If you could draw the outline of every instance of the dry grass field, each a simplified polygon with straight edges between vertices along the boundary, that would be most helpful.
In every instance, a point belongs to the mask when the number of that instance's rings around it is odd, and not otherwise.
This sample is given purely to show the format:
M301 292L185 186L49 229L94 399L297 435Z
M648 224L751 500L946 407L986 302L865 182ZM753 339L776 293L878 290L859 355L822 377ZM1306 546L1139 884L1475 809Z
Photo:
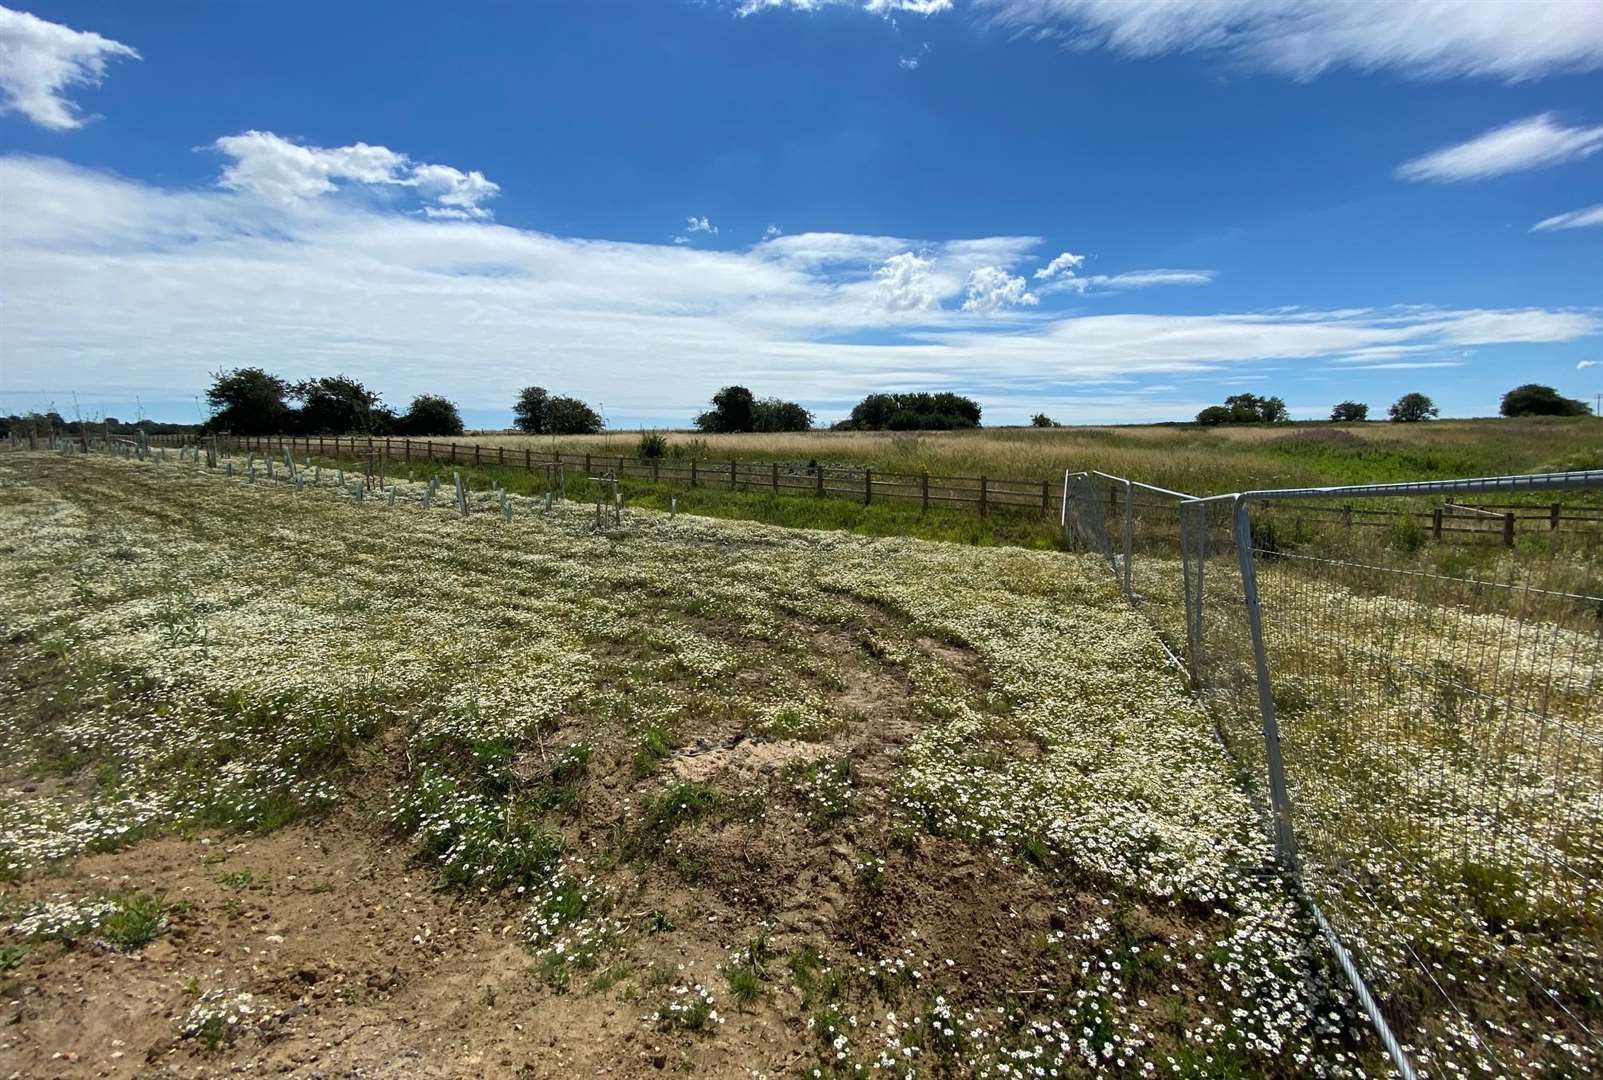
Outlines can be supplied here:
M955 432L813 432L796 434L704 435L680 432L664 433L677 452L715 459L771 460L866 465L889 472L1059 480L1064 470L1093 469L1199 495L1265 487L1379 482L1603 467L1603 419L1522 418L1396 423L1252 425L1201 428L1189 425L983 429ZM637 432L620 431L593 436L560 438L491 433L464 436L464 442L608 454L635 454Z

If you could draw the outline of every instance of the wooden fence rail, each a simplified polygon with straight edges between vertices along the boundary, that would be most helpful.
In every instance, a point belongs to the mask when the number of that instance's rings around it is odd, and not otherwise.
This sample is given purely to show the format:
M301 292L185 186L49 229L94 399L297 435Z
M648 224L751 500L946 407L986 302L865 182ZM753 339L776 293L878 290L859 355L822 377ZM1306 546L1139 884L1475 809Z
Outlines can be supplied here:
M216 437L220 448L278 457L287 449L290 453L335 459L379 454L392 461L515 468L552 475L554 487L569 475L641 480L649 483L852 499L868 504L888 500L917 502L924 511L933 506L975 510L982 517L997 509L1056 517L1061 514L1062 481L879 471L871 467L707 459L643 458L620 455L536 450L531 447L486 446L449 440L357 436L277 435ZM1540 522L1539 531L1603 527L1603 508L1536 504L1452 505L1423 510L1393 510L1348 506L1298 505L1295 512L1338 516L1346 526L1385 528L1411 521L1439 541L1448 533L1483 535L1513 545L1521 523ZM1139 515L1178 515L1177 502L1136 496L1131 505ZM152 435L149 446L180 446L196 442L192 435ZM1108 509L1122 513L1123 487L1110 484Z

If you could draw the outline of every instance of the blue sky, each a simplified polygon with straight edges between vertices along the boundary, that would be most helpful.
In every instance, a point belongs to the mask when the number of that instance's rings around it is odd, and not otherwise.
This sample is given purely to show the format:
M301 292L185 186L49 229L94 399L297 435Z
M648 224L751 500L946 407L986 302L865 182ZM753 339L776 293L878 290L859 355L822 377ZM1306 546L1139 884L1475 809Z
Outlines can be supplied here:
M725 382L806 402L827 422L872 389L950 389L978 396L991 423L1020 423L1036 410L1079 423L1178 419L1241 389L1282 395L1298 416L1320 416L1345 397L1383 406L1406 390L1425 390L1451 415L1490 414L1504 389L1535 379L1591 400L1603 383L1603 5L1565 0L1364 5L1315 0L1143 3L1102 0L613 0L438 8L366 5L45 3L0 14L0 406L193 419L210 370L256 363L293 378L340 371L363 379L400 407L416 392L445 392L474 424L505 424L517 388L533 383L602 403L612 425L683 424Z

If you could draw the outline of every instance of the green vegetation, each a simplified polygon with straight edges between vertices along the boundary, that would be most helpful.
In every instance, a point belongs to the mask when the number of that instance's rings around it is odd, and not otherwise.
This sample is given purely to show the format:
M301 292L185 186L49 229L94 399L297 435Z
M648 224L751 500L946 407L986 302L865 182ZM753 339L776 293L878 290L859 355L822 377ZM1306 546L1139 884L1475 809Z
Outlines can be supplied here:
M1506 393L1501 400L1500 413L1506 417L1535 416L1552 416L1569 417L1591 415L1591 407L1581 400L1563 397L1553 387L1540 384L1528 383L1515 388Z

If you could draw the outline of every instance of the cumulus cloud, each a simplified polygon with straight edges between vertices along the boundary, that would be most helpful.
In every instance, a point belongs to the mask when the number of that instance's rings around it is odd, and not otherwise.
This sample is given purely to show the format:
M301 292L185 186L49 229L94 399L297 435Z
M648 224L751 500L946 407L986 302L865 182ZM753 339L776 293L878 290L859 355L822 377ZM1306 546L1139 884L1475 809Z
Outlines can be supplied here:
M1603 5L1574 0L1411 0L1407 3L1359 3L1343 0L977 0L996 24L1058 38L1072 48L1102 48L1135 57L1202 51L1220 53L1248 66L1306 80L1338 66L1364 71L1386 68L1417 79L1475 75L1517 81L1565 71L1593 70L1603 65Z
M607 401L610 413L645 417L687 415L703 404L709 388L738 381L819 408L887 387L956 390L980 394L990 415L1023 420L1056 392L1165 373L1196 375L1360 356L1372 362L1444 362L1470 348L1507 342L1572 343L1603 334L1603 313L1562 308L1290 310L1183 315L1138 314L1060 315L1021 309L1001 328L961 310L959 300L975 270L993 266L1015 279L1040 246L1036 237L986 237L946 241L799 233L727 251L564 237L472 220L439 222L371 200L312 199L292 211L253 192L164 188L34 157L0 157L8 231L0 256L0 364L7 391L57 395L97 388L105 399L188 401L219 365L258 365L293 378L337 369L383 389L393 401L444 389L466 407L504 408L531 380L559 380L565 391ZM1141 405L1161 419L1196 412L1157 405ZM1011 399L1036 405L1014 415L991 406ZM1111 404L1081 418L1125 416Z
M1544 219L1533 226L1531 231L1553 231L1589 227L1603 227L1603 202L1592 206L1560 214Z
M899 312L929 310L938 307L940 298L933 280L933 262L910 252L903 252L886 260L874 274L878 305L888 312Z
M1039 297L1027 291L1027 283L1025 278L1008 274L1005 270L995 266L984 266L971 271L966 284L966 298L962 306L963 311L984 315L988 315L1004 308L1036 305Z
M764 231L763 236L763 240L770 240L783 234L783 230L776 224L769 224Z
M686 232L691 233L702 232L717 236L719 231L718 227L710 222L707 216L696 217L692 216L687 219Z
M1397 175L1406 180L1448 182L1482 179L1514 172L1550 166L1587 157L1603 148L1603 125L1588 127L1568 127L1556 122L1552 113L1544 113L1493 129L1465 142L1442 148L1409 161L1398 167Z
M466 172L445 165L414 163L408 156L385 147L360 143L332 148L306 146L267 132L253 130L215 140L216 148L232 159L218 181L220 186L259 197L280 207L293 207L337 190L338 182L413 189L430 204L423 209L429 216L459 219L489 219L491 212L479 204L497 195L500 187L478 171Z
M1063 252L1054 258L1047 264L1035 271L1034 278L1038 280L1050 280L1064 275L1073 276L1079 267L1085 260L1086 256L1067 252Z
M40 126L54 130L69 130L82 127L84 120L77 107L63 92L71 86L95 86L104 80L108 61L121 58L140 59L139 53L131 47L92 32L77 30L0 6L0 113L18 113Z

